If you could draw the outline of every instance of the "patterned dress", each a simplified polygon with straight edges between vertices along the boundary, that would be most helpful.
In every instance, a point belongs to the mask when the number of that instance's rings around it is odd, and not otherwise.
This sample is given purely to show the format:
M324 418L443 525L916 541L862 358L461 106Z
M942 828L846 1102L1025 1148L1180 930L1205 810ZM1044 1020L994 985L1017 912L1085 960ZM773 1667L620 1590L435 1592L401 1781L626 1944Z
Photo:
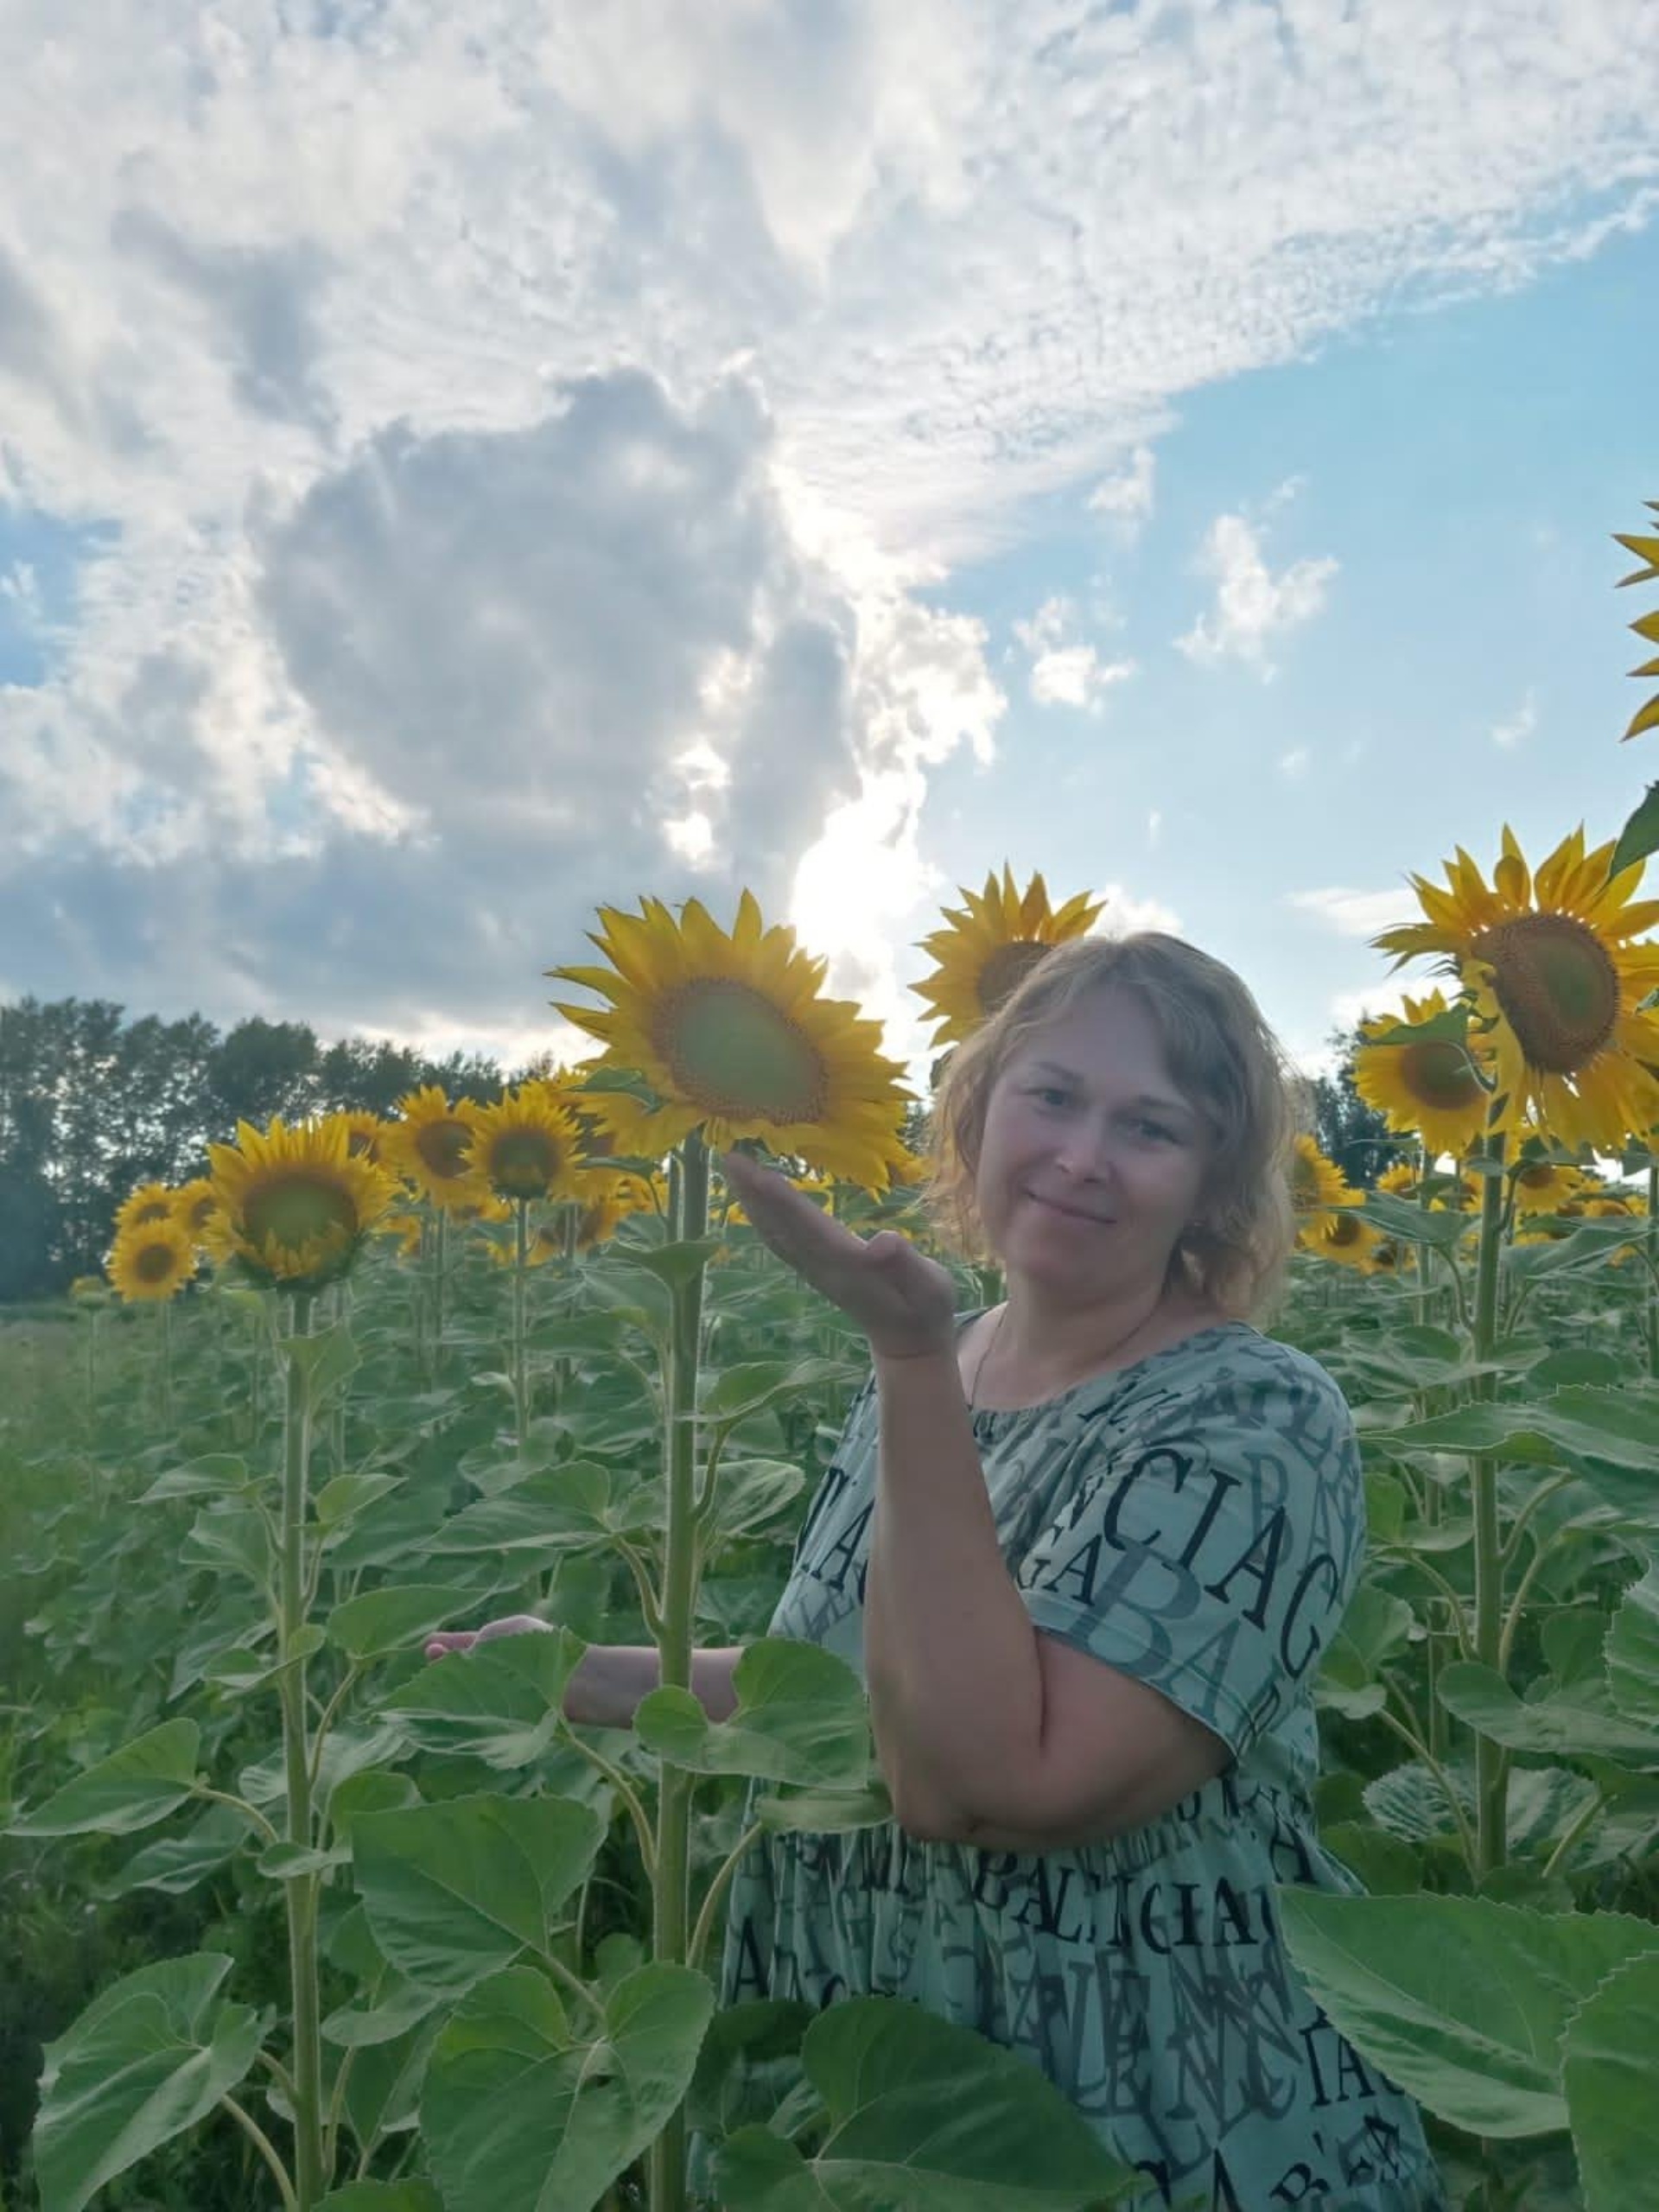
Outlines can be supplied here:
M1363 1482L1351 1420L1337 1385L1313 1359L1236 1322L1217 1325L1032 1408L976 1412L972 1420L1004 1554L1035 1625L1151 1685L1221 1736L1234 1756L1225 1772L1144 1827L1094 1844L1031 1853L913 1840L893 1823L856 1833L763 1835L744 1856L728 1899L721 2001L793 1997L818 2005L867 1993L910 1999L1027 2056L1075 2102L1119 2158L1148 2177L1142 2204L1262 2211L1306 2203L1336 2212L1440 2212L1446 2202L1413 2102L1340 2037L1294 1972L1274 1911L1276 1882L1355 1894L1360 1885L1318 1843L1311 1798L1319 1754L1310 1686L1358 1576L1365 1539ZM874 1382L855 1399L837 1452L811 1503L770 1633L823 1644L863 1674L862 1609L878 1444Z

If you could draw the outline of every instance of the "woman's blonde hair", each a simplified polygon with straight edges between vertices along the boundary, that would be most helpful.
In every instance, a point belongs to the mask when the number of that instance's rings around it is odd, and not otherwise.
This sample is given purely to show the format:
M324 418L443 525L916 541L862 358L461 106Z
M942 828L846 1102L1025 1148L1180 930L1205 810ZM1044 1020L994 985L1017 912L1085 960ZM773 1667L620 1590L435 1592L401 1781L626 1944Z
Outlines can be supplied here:
M1279 1296L1294 1236L1286 1168L1296 1118L1293 1078L1282 1050L1241 978L1223 963L1181 939L1157 931L1067 941L1045 955L980 1030L953 1052L944 1067L934 1103L929 1207L949 1241L969 1256L988 1249L974 1186L992 1089L1009 1059L1048 1023L1108 986L1133 994L1155 1025L1169 1073L1180 1093L1209 1123L1210 1158L1198 1214L1173 1249L1166 1286L1205 1298L1234 1318L1265 1315Z

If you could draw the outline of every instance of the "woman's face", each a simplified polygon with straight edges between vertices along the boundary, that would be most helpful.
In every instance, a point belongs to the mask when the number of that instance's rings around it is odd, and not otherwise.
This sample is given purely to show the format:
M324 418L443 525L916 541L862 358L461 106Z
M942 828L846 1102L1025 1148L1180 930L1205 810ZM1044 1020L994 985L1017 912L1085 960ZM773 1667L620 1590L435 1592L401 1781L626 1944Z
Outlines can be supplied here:
M1132 995L1108 985L1056 1017L1009 1057L990 1092L976 1178L976 1198L988 1241L1007 1272L1084 1297L1162 1278L1174 1244L1196 1212L1211 1155L1208 1124L1174 1086L1152 1017Z

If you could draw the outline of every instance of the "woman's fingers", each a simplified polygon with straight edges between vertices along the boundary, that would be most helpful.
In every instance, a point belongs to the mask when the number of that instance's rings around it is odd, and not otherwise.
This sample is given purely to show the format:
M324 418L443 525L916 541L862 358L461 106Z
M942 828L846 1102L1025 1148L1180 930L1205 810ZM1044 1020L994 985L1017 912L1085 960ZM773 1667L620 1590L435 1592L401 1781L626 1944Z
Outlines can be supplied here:
M480 1631L465 1630L433 1632L425 1641L424 1655L429 1661L453 1652L469 1650L480 1638Z
M477 1645L510 1635L548 1631L549 1624L533 1615L520 1614L500 1618L475 1630L434 1631L424 1640L423 1655L431 1661L454 1652L467 1652Z

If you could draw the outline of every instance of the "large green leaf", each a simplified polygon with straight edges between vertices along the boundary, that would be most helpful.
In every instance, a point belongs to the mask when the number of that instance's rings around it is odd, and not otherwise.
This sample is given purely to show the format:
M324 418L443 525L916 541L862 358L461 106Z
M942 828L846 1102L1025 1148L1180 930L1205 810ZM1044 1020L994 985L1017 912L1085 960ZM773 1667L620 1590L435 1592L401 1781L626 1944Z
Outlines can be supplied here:
M213 1802L202 1817L183 1834L159 1838L135 1853L96 1894L112 1898L140 1887L181 1895L195 1886L249 1843L256 1833L248 1816L230 1807Z
M429 2183L419 2179L392 2182L357 2181L331 2193L317 2205L316 2212L446 2212L442 2198Z
M1624 1717L1650 1737L1656 1763L1659 1763L1659 1562L1650 1566L1643 1577L1626 1591L1605 1642L1606 1675L1611 1697Z
M589 1547L652 1528L662 1519L659 1486L625 1482L609 1470L593 1462L575 1461L532 1473L502 1494L484 1497L442 1523L432 1535L431 1556L435 1559L515 1552L551 1557L563 1551Z
M684 1967L652 1963L622 1978L604 1999L602 2025L584 2011L573 2021L546 1978L527 1967L503 1973L473 1992L440 2037L429 2066L420 2123L448 2212L590 2212L627 2165L650 2145L686 2094L715 2000L705 1977Z
M1619 1967L1591 1994L1567 2023L1563 2046L1563 2076L1567 2107L1584 2192L1585 2212L1655 2212L1659 2206L1659 1954L1649 1954Z
M719 1469L711 1521L707 1529L707 1540L714 1548L732 1539L761 1530L798 1496L804 1485L805 1475L795 1463L766 1459L724 1460ZM787 1539L794 1532L786 1523L775 1531L780 1540Z
M512 1799L488 1796L461 1798L409 1809L359 1815L351 1829L357 1882L376 1941L387 1959L410 1980L455 1996L518 1959L524 1949L546 1950L555 1914L589 1871L606 1831L604 1821L587 1807L556 1798Z
M1582 1458L1604 1459L1619 1467L1650 1474L1659 1464L1659 1400L1638 1395L1634 1389L1606 1389L1581 1386L1561 1389L1536 1402L1476 1403L1381 1436L1375 1440L1394 1449L1436 1449L1499 1452L1508 1459L1546 1465L1573 1462Z
M1467 1218L1457 1211L1430 1211L1388 1193L1374 1192L1367 1196L1363 1205L1352 1209L1389 1236L1444 1249L1453 1249L1470 1226Z
M368 1658L397 1650L417 1649L423 1637L461 1615L477 1611L480 1593L461 1587L410 1585L379 1589L349 1599L334 1609L327 1621L328 1637L355 1658Z
M1377 1674L1382 1665L1404 1649L1415 1618L1408 1602L1367 1582L1356 1593L1328 1649L1315 1688L1316 1701L1357 1719L1381 1709L1387 1694Z
M412 1741L423 1749L475 1755L497 1770L518 1769L539 1758L559 1731L565 1686L588 1646L563 1628L555 1631L505 1637L435 1662L386 1698L383 1709L394 1715Z
M726 2006L712 2020L700 2053L688 2101L688 2121L693 2130L712 2139L729 2135L747 2124L770 2124L781 2104L798 2094L804 2076L799 2053L804 2036L817 2013L815 2007L798 2000L759 1999Z
M164 1819L192 1794L200 1731L194 1721L181 1719L167 1722L143 1735L76 1777L32 1812L18 1815L10 1825L11 1834L46 1836L95 1831L111 1834L134 1833Z
M721 2203L730 2212L1078 2212L1117 2202L1145 2188L1145 2180L1115 2162L1077 2107L1030 2061L905 2000L861 1997L820 2012L803 2038L801 2063L828 2109L830 2128L817 2156L808 2158L790 2141L759 2124L741 2127L716 2152Z
M741 1363L725 1368L704 1391L699 1414L704 1421L726 1427L772 1404L810 1389L821 1391L827 1386L842 1387L856 1379L857 1370L842 1361L810 1357L791 1360L766 1360Z
M1483 1899L1434 1896L1352 1897L1286 1886L1277 1891L1281 1917L1295 1963L1338 2028L1356 2047L1432 2111L1471 2133L1499 2137L1525 2136L1567 2126L1558 2046L1568 2017L1607 1974L1630 1959L1659 1949L1659 1926L1619 1914L1550 1916Z
M1440 1699L1449 1712L1481 1734L1513 1750L1556 1757L1597 1756L1618 1758L1635 1764L1659 1765L1659 1732L1643 1729L1625 1719L1614 1707L1605 1687L1590 1677L1532 1701L1523 1701L1495 1670L1474 1662L1458 1662L1445 1669L1440 1679Z
M1649 785L1643 799L1624 825L1609 866L1610 877L1659 850L1659 781ZM1624 736L1634 734L1637 725L1633 724ZM1652 702L1642 713L1650 713Z
M321 1410L330 1393L348 1381L359 1363L360 1356L347 1325L343 1323L302 1337L290 1336L278 1339L280 1347L300 1373L302 1392L308 1409L314 1414Z
M233 1962L225 1955L205 1953L146 1966L102 1991L62 2037L46 2047L34 2141L41 2212L78 2212L110 2180L199 2121L246 2075L260 2045L259 2023L250 2007L216 2000L216 1991Z
M738 1706L728 1721L711 1724L701 1702L687 1690L664 1688L647 1694L635 1712L638 1739L656 1754L697 1772L754 1776L774 1781L817 1784L861 1783L867 1776L872 1754L864 1688L852 1668L821 1647L787 1638L766 1638L747 1648L732 1673Z

